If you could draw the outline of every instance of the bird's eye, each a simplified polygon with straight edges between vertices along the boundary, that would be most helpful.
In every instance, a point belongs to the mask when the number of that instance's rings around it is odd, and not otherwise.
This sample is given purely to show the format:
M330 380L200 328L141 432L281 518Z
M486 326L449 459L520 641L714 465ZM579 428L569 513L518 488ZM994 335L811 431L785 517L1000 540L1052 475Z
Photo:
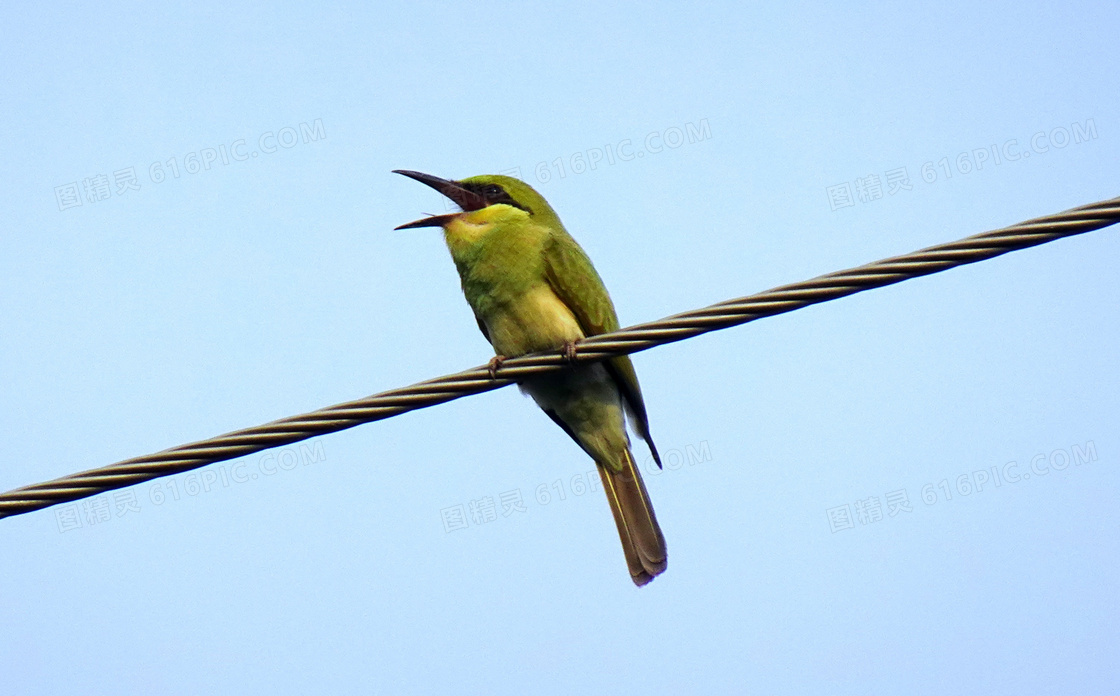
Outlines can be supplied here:
M484 190L484 195L488 198L497 198L503 195L503 190L499 186L495 185L488 185Z

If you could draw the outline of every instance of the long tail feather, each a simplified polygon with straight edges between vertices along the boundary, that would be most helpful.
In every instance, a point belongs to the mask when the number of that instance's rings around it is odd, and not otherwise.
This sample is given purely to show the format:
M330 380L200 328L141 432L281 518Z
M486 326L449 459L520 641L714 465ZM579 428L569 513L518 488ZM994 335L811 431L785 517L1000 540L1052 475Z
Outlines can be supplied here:
M628 567L633 581L638 586L645 585L667 568L667 551L665 541L656 519L649 497L632 454L627 449L624 465L618 472L601 463L597 465L618 529Z

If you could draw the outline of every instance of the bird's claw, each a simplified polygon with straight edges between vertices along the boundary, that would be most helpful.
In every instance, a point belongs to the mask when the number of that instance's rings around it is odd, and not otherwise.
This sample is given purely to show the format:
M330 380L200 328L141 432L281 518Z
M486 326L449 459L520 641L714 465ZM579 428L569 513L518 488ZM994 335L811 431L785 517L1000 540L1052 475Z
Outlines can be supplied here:
M505 356L495 355L488 363L488 371L491 379L496 379L498 371L506 359Z
M564 358L570 363L574 363L576 358L577 350L577 341L569 341L564 344L561 352Z

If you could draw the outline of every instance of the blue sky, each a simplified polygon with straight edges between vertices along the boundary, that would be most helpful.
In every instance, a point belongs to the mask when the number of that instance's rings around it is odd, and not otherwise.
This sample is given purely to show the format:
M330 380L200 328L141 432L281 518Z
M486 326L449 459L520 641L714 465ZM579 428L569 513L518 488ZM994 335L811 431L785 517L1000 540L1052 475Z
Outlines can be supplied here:
M7 438L0 490L17 487L482 364L489 358L438 231L391 228L446 207L436 193L389 170L409 168L449 177L512 172L539 188L595 262L625 324L637 323L1118 195L1119 115L1115 4L958 3L928 8L892 4L555 6L410 4L383 6L9 4L0 9L5 234L0 235L0 425ZM639 354L634 359L666 470L645 477L671 552L668 572L640 590L630 583L602 489L585 490L592 462L517 389L504 389L85 501L0 521L0 691L6 694L569 693L1100 693L1120 680L1118 581L1120 231L1108 229Z

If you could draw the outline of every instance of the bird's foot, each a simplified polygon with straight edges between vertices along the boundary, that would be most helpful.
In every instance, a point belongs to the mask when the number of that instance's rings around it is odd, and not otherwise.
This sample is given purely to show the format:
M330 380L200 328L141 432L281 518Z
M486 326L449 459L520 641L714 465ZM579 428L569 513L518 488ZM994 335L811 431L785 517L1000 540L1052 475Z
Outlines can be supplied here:
M498 371L506 359L506 356L496 355L488 361L488 369L491 379L496 379Z
M568 341L563 346L561 350L563 357L570 363L574 364L577 352L577 341Z

